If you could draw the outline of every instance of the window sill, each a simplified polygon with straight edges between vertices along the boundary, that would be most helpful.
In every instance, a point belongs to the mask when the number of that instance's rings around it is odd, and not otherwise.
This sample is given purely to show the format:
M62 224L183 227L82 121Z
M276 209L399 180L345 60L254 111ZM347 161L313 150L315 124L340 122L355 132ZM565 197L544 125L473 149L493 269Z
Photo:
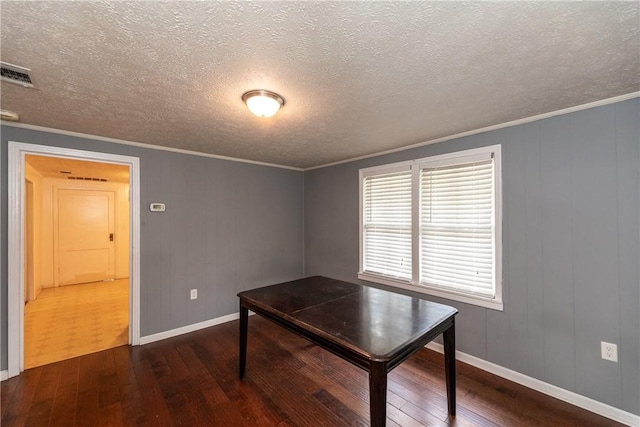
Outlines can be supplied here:
M495 299L491 300L470 295L460 294L441 290L423 286L419 286L406 281L401 280L388 277L380 276L364 272L358 272L358 279L371 282L399 288L429 295L441 298L478 306L499 311L504 311L503 302Z

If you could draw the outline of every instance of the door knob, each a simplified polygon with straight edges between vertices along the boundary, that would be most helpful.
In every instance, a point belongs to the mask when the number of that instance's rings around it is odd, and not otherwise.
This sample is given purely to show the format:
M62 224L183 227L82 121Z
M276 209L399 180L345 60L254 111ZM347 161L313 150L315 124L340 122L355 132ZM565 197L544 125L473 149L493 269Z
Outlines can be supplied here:
M114 233L110 233L109 236L109 241L114 241Z

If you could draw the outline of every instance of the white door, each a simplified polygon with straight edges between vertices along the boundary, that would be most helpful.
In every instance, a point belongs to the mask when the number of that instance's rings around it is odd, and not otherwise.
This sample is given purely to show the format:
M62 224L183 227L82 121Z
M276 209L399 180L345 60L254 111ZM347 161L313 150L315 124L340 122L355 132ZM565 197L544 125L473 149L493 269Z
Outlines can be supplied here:
M58 285L67 285L101 281L115 278L115 210L114 204L115 196L114 191L78 190L59 189L57 195L58 240Z

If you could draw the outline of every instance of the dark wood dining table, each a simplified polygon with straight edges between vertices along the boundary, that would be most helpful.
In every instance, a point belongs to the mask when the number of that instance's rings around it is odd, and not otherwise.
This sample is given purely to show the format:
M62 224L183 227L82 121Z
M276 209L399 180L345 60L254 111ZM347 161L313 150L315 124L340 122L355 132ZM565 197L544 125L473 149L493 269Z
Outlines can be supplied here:
M369 372L370 422L372 426L384 426L386 422L387 373L439 335L443 334L446 384L449 415L455 416L456 409L455 378L455 329L454 316L458 313L455 308L422 299L363 285L356 284L320 276L306 278L240 292L239 369L240 380L245 376L249 310L272 321Z

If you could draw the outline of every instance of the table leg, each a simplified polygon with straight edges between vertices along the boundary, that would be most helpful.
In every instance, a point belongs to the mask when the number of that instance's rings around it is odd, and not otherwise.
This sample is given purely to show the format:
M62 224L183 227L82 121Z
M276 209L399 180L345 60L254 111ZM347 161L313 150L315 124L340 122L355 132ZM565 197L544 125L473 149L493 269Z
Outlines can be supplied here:
M386 364L381 362L372 362L370 367L369 374L370 408L370 425L373 427L384 427L386 422L386 406L387 384L387 375Z
M248 309L242 306L242 303L240 303L239 316L239 378L241 379L244 377L246 364L247 340L248 328Z
M454 416L456 415L456 370L455 347L455 323L452 324L443 334L444 345L445 365L446 384L449 415Z

